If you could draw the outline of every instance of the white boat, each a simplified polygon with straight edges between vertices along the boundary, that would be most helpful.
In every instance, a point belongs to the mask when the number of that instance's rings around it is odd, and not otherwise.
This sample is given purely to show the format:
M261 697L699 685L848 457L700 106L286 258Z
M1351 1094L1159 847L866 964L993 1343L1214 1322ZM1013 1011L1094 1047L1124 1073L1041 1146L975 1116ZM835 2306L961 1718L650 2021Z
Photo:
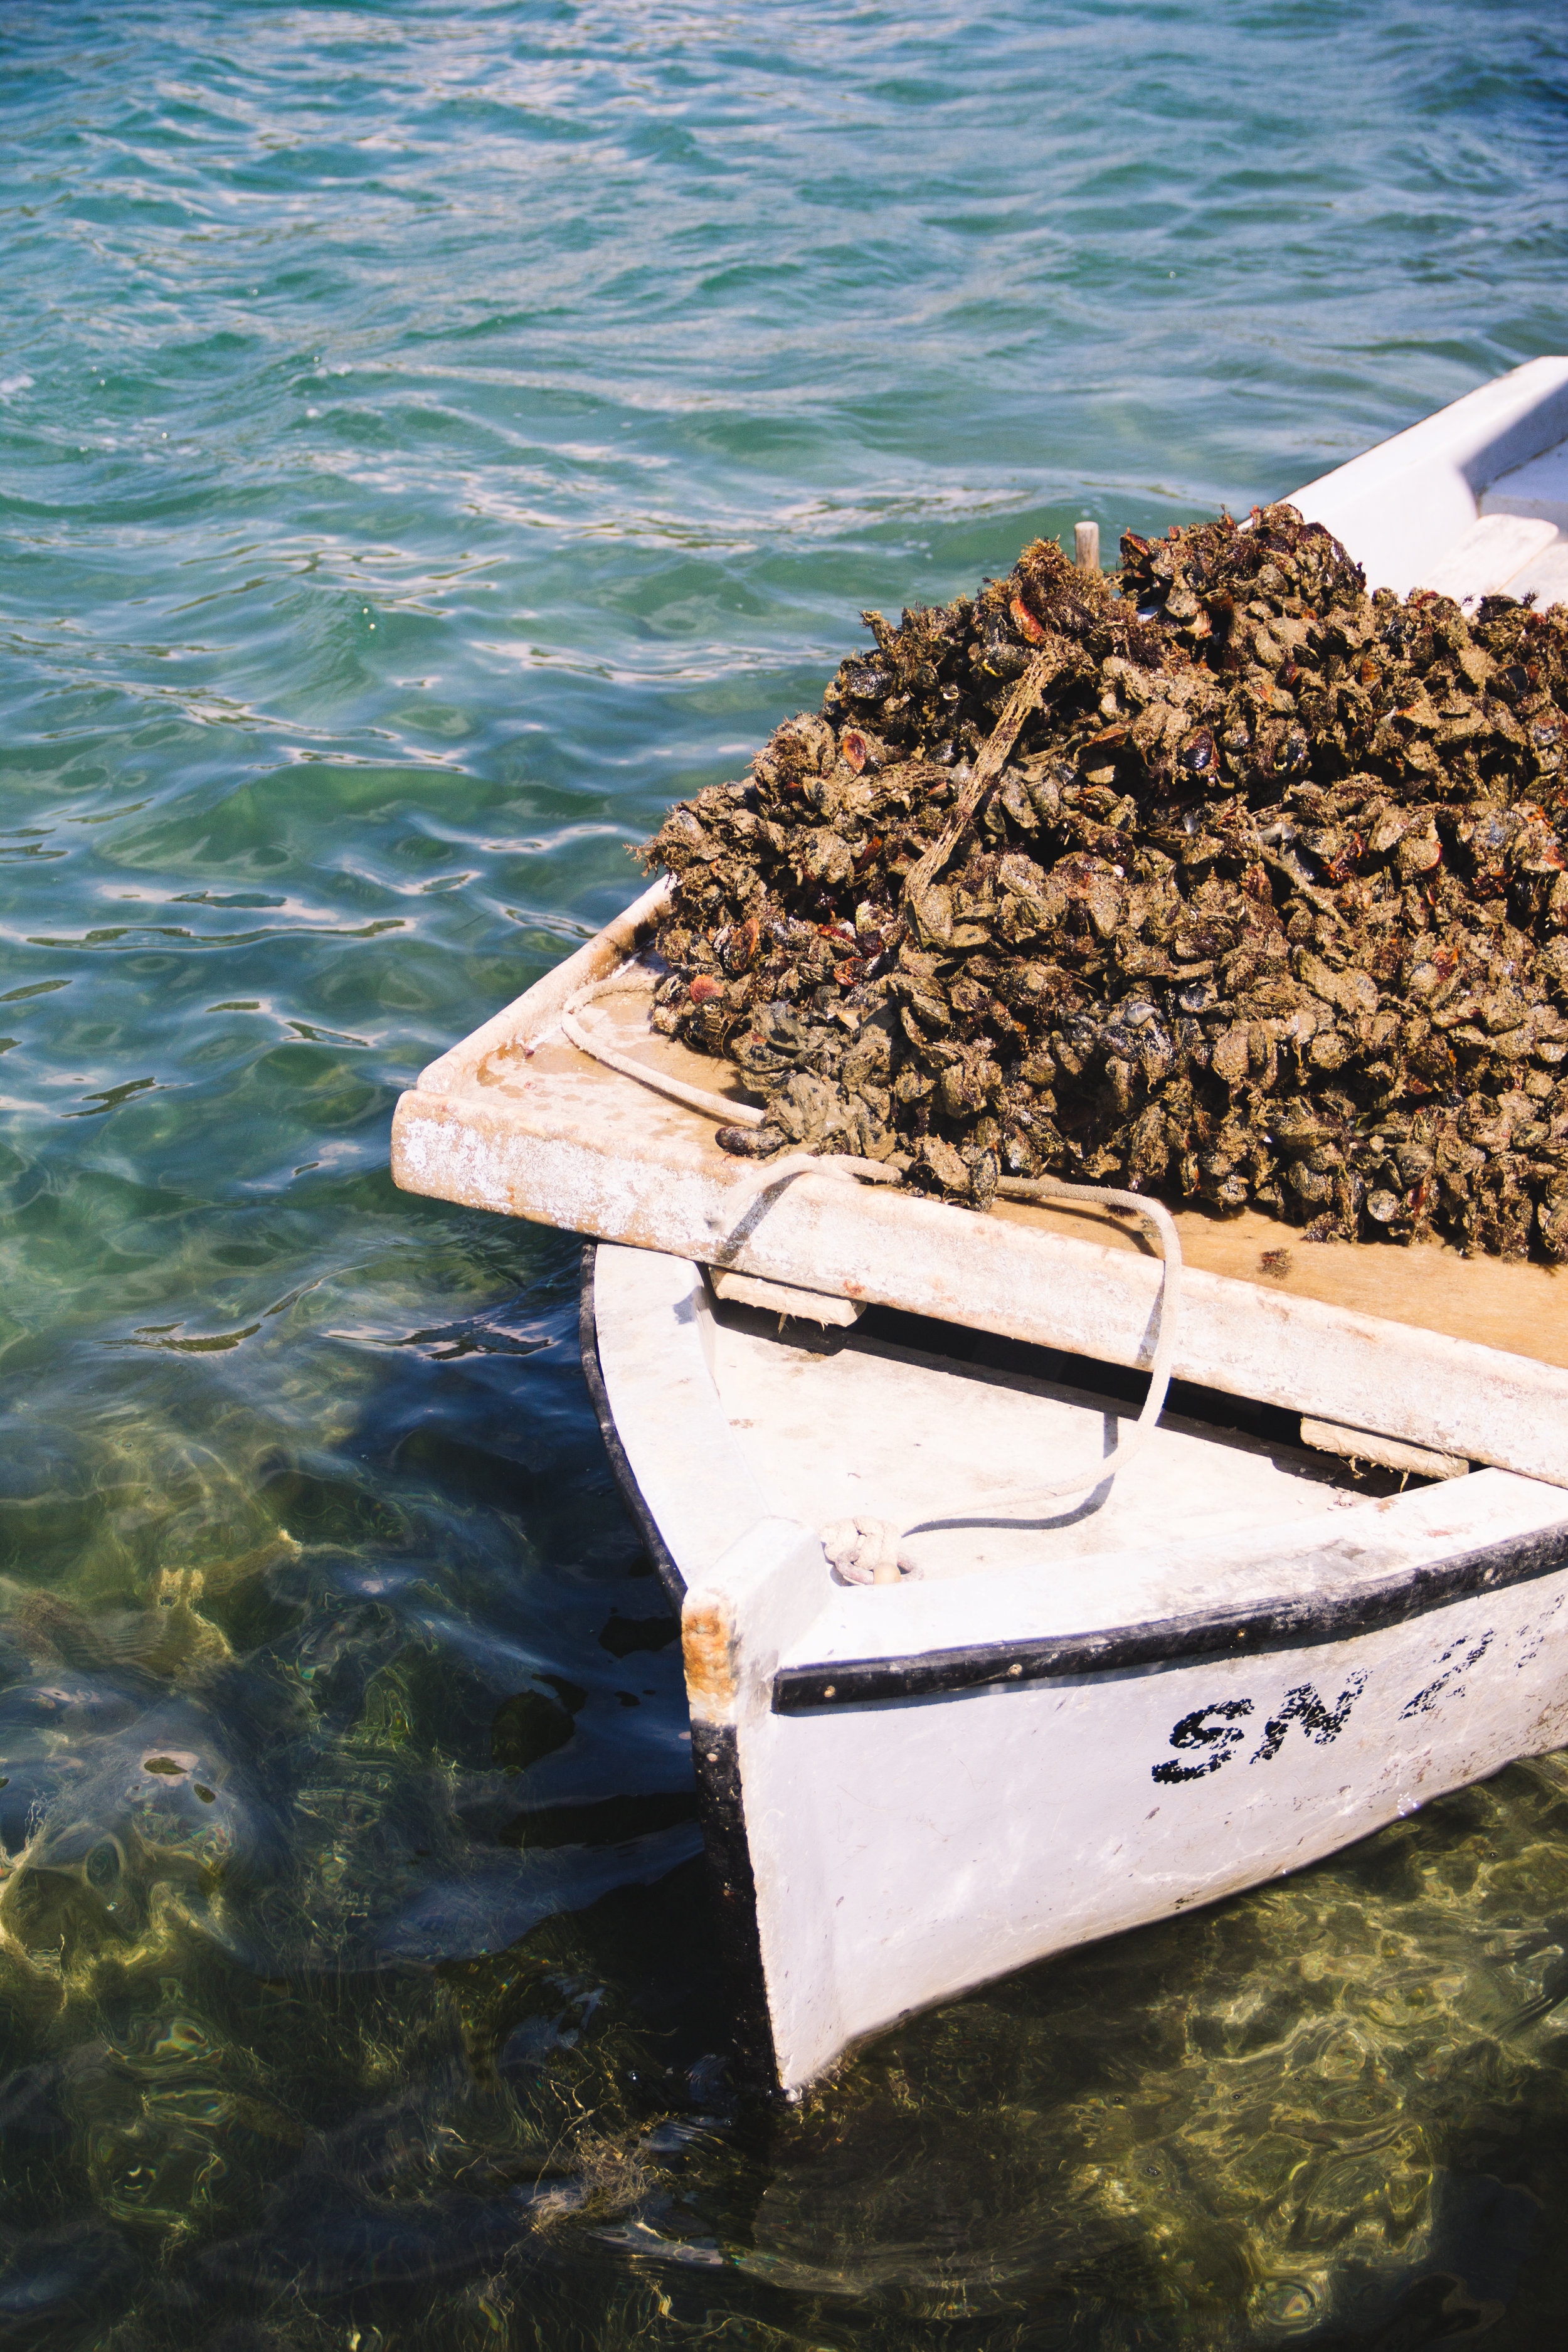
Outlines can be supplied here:
M1324 1855L1436 1795L1568 1738L1568 1272L1462 1260L1448 1250L1311 1245L1264 1217L1177 1216L1186 1265L1175 1318L1159 1262L1103 1207L1009 1202L988 1214L728 1159L682 1088L710 1098L721 1070L652 1034L636 982L655 892L426 1072L397 1108L393 1165L403 1186L584 1233L584 1362L617 1475L681 1622L693 1748L744 2074L793 2095L893 2019L1065 1948L1205 1904ZM1568 359L1537 360L1294 494L1363 562L1371 585L1568 599ZM1175 1381L1145 1444L1117 1463L1150 1366Z

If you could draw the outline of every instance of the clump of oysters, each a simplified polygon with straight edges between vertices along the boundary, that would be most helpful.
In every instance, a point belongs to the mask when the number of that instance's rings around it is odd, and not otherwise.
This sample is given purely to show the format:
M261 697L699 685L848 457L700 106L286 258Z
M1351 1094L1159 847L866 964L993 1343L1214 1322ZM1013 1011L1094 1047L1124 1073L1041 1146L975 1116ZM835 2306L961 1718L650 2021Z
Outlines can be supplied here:
M719 1139L757 1157L805 1148L882 1160L910 1185L984 1209L1004 1174L1110 1182L1226 1211L1256 1204L1323 1238L1445 1238L1504 1256L1568 1257L1568 867L1562 835L1568 706L1568 614L1492 595L1471 613L1435 593L1366 594L1363 575L1328 532L1281 503L1150 541L1126 535L1119 576L1077 571L1050 541L1028 546L1009 576L944 606L864 615L874 645L842 662L816 713L786 720L739 780L677 805L644 855L675 877L657 942L668 968L656 989L655 1026L735 1066L764 1119Z

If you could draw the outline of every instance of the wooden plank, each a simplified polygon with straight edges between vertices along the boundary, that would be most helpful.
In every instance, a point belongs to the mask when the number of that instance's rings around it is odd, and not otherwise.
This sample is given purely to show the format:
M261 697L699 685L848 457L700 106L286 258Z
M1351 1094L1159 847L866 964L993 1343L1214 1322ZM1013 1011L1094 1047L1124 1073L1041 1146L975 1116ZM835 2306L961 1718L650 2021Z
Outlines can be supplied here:
M757 1170L718 1150L709 1120L587 1059L553 1028L565 991L555 992L555 1012L535 1018L534 992L440 1064L397 1106L393 1139L394 1177L405 1188L859 1301L889 1305L1116 1363L1148 1363L1157 1331L1158 1265L1117 1221L1006 1203L988 1216L913 1195L812 1175L754 1197ZM1545 1268L1466 1261L1440 1249L1312 1244L1263 1217L1216 1221L1187 1212L1181 1222L1189 1257L1175 1365L1176 1377L1568 1485L1568 1374L1563 1368L1563 1277ZM617 1048L723 1092L724 1066L679 1050L649 1033L640 1000L614 995L594 1008ZM426 1080L450 1069L458 1082L440 1092Z
M1205 1271L1526 1357L1568 1370L1568 1269L1467 1255L1447 1244L1308 1243L1300 1230L1257 1210L1223 1217L1198 1211L1177 1212L1175 1219L1188 1262Z
M1225 1216L1193 1207L1174 1212L1185 1260L1194 1269L1528 1357L1568 1370L1568 1269L1465 1255L1448 1244L1307 1243L1300 1230L1255 1209ZM521 1131L531 1129L558 1083L567 1086L568 1119L584 1137L601 1127L612 1147L635 1151L657 1132L659 1150L722 1183L752 1175L714 1145L712 1125L584 1058L559 1034L559 1009L572 991L603 973L584 954L574 980L565 964L421 1075L418 1095L458 1100L471 1089L484 1101L514 1106ZM649 1032L644 1001L633 995L601 1000L592 1021L617 1049L690 1085L743 1102L734 1068ZM1146 1256L1151 1247L1137 1224L1095 1206L1043 1208L1002 1202L993 1213L1005 1222ZM633 933L646 925L652 892L622 919Z

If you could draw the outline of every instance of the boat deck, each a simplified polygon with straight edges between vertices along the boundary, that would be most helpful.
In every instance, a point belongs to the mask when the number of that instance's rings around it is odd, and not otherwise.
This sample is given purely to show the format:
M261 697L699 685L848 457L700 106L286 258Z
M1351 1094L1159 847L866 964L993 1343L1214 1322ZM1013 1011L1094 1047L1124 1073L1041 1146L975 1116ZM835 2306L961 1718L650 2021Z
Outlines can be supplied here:
M1054 1566L1138 1547L1162 1528L1179 1527L1184 1538L1216 1538L1319 1516L1328 1507L1353 1510L1398 1487L1397 1478L1356 1479L1344 1463L1230 1428L1194 1421L1169 1408L1147 1444L1110 1483L1087 1479L1082 1496L1041 1507L1034 1498L1040 1486L1109 1456L1139 1409L1112 1395L1048 1379L1025 1366L1037 1352L981 1334L947 1333L968 1357L919 1345L915 1318L873 1316L854 1330L816 1339L805 1324L725 1304L714 1310L712 1371L729 1425L769 1508L783 1516L807 1515L817 1526L864 1514L905 1528L928 1521L904 1546L922 1579L947 1579L1000 1567Z
M1504 593L1516 598L1533 597L1542 609L1568 600L1568 446L1561 446L1503 476L1480 493L1479 518L1434 566L1423 585L1451 594L1467 606L1484 594Z

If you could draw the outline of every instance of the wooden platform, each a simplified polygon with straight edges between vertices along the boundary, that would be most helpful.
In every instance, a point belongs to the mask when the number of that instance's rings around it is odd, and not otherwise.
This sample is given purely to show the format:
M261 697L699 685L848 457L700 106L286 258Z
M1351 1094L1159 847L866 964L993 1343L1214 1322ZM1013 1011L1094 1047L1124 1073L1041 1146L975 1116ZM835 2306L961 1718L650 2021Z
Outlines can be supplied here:
M903 1192L813 1175L755 1195L760 1169L718 1150L713 1121L586 1057L561 1032L561 1009L575 992L636 958L659 899L657 888L545 980L431 1066L397 1106L393 1169L402 1187L860 1302L888 1305L1115 1363L1147 1364L1158 1332L1161 1271L1137 1228L1110 1214L1002 1203L987 1216ZM1298 1231L1254 1213L1224 1219L1188 1210L1178 1218L1186 1262L1175 1376L1432 1449L1568 1483L1568 1276L1543 1266L1464 1258L1445 1246L1308 1244ZM741 1097L731 1071L650 1031L646 993L603 996L586 1017L615 1049L710 1092Z
M1568 1369L1568 1269L1467 1255L1446 1244L1309 1243L1297 1229L1254 1209L1222 1217L1189 1209L1174 1214L1186 1261L1194 1268L1514 1353ZM1082 1230L1087 1220L1053 1213L1049 1222L1059 1230ZM1123 1247L1141 1247L1140 1237L1123 1229L1115 1237ZM1097 1239L1116 1219L1095 1219Z

